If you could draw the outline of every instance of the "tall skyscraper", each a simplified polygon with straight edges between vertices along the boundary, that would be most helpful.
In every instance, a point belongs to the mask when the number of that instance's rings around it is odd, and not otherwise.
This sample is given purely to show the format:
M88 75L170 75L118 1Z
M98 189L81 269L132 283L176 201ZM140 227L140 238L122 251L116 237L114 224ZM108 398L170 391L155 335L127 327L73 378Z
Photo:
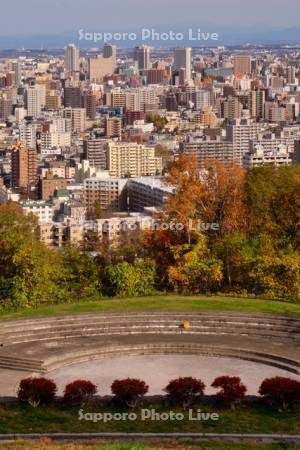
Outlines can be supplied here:
M141 47L136 47L134 51L134 60L137 61L139 70L147 70L151 68L150 52L150 48L147 46L139 46Z
M21 82L22 77L21 70L21 63L19 59L17 61L12 64L13 71L15 72L15 81L17 86L19 86Z
M67 72L78 72L79 70L79 58L80 54L79 49L74 44L70 44L66 47L65 52L65 68Z
M181 48L179 47L175 49L174 54L174 63L173 67L174 71L178 71L178 73L181 69L185 69L185 73L186 81L189 81L191 78L191 48Z

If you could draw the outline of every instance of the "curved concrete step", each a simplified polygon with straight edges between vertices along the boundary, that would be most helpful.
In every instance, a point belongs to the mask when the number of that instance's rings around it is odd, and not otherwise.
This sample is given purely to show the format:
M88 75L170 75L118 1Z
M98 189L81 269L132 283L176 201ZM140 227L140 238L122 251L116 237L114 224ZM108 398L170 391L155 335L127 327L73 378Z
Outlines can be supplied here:
M199 344L144 344L142 345L112 346L102 349L96 348L83 351L71 352L64 354L63 358L57 356L50 358L44 363L43 368L48 372L65 366L108 357L159 354L189 354L202 356L221 357L235 358L267 365L275 367L294 373L300 373L300 362L291 359L279 357L276 355L251 351L240 348L235 349L231 348L206 346Z
M297 372L300 366L299 361L284 357L284 345L300 348L300 319L292 317L261 314L249 314L226 312L163 312L131 313L127 314L115 313L88 313L9 321L1 323L0 334L0 342L4 350L0 354L0 367L10 368L29 371L42 372L56 364L65 365L86 358L92 359L98 357L121 354L125 352L155 351L192 352L194 346L200 353L200 348L196 341L201 342L201 336L220 336L220 343L223 336L232 337L238 342L243 342L242 338L250 338L243 341L250 347L250 342L257 342L256 346L257 350L261 340L268 340L268 347L273 348L269 344L273 342L275 351L282 354L275 356L252 351L248 349L240 350L228 347L223 353L229 356L259 362L292 371ZM146 344L142 347L137 348L131 345L121 350L110 345L116 337L129 336L128 342L139 342L143 342L143 336L156 336L153 341L157 340L157 336L171 336L179 340L180 333L195 338L195 344L187 344L181 348L179 343L174 347L165 347L169 344L161 344L159 348L152 344ZM35 354L42 355L45 351L45 361L19 358L17 353L19 348L25 349L27 344L29 348L37 348L41 349ZM101 352L97 346L87 353L70 353L69 348L78 348L81 337L84 343L91 341L91 345L105 345ZM179 327L183 320L189 320L192 327L184 331ZM56 342L56 351L46 349L47 343ZM202 352L208 351L210 355L215 353L215 348L202 348ZM54 359L51 364L51 356L55 352ZM212 341L210 337L207 342Z

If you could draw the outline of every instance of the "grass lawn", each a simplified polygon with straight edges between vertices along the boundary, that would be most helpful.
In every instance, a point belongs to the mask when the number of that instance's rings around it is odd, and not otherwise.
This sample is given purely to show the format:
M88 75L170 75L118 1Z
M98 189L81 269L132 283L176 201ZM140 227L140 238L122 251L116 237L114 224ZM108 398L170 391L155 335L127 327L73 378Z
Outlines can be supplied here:
M178 442L150 443L134 442L136 443L124 442L100 442L92 444L84 443L77 444L53 442L46 440L24 442L26 441L20 441L4 444L0 444L0 449L17 450L42 450L125 450L169 450L173 449L180 450L194 450L199 449L222 450L274 450L287 449L300 450L300 444L274 443L268 443L244 442L240 443L220 441L214 442L213 441L189 442L188 441L179 443Z
M157 296L126 298L103 298L96 301L90 301L68 304L64 304L50 305L36 308L26 309L15 312L4 312L0 313L0 319L5 320L10 319L31 317L38 316L46 316L65 313L100 312L159 311L199 311L203 310L212 311L230 311L260 313L284 314L300 316L300 303L283 302L272 300L253 299L222 296L193 296L171 295L161 295Z
M0 434L13 433L56 433L63 432L67 433L94 432L151 432L155 433L190 432L225 433L249 433L300 434L300 405L291 412L278 413L276 409L260 404L253 404L241 406L235 410L228 408L221 408L213 404L196 406L203 412L213 412L219 414L219 420L189 420L188 413L177 407L164 406L157 404L149 405L145 408L154 409L158 413L172 411L185 414L183 420L158 420L142 419L140 409L135 409L136 419L114 420L104 422L100 420L94 422L90 420L79 420L79 407L68 408L59 404L52 406L40 406L36 408L23 404L0 406ZM96 400L94 404L83 408L84 413L91 412L97 413L102 412L108 413L127 412L127 410L114 405L106 405Z

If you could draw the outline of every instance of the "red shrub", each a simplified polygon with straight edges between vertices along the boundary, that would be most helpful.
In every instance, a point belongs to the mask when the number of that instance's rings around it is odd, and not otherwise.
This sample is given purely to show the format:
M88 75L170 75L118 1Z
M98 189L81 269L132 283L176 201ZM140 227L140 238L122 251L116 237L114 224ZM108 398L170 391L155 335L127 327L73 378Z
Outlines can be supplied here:
M182 378L180 378L170 381L165 390L168 394L171 400L177 403L179 403L185 408L190 406L198 399L204 395L205 384L201 380L194 378L190 377L186 377Z
M219 392L214 396L218 399L228 404L232 407L238 402L244 398L246 393L247 389L239 377L231 376L220 376L215 379L211 385L212 387L217 388L221 388Z
M129 408L134 408L141 397L147 393L149 388L144 381L138 379L134 379L128 378L129 379L116 380L112 383L111 388L112 393L114 394L117 400L121 402L126 404Z
M90 381L82 380L75 380L65 386L63 401L67 404L72 406L73 405L81 405L87 403L97 391L97 386Z
M49 404L54 400L57 389L56 384L51 380L46 378L40 377L35 378L31 377L21 380L20 382L17 396L20 401L26 402L35 407L41 404Z
M278 407L279 410L286 410L291 407L292 407L295 402L300 401L300 382L289 378L283 377L272 377L274 378L265 379L262 383L259 389L259 392L267 402L274 405Z

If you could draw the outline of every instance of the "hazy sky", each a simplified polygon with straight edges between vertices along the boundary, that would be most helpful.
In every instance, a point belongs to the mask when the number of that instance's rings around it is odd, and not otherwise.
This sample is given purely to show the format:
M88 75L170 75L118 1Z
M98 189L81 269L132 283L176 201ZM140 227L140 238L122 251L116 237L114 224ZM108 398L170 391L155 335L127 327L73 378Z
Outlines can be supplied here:
M144 0L51 0L0 0L0 35L47 33L55 34L77 30L81 28L92 31L111 30L120 30L162 25L170 27L177 24L182 26L209 25L246 25L263 24L279 27L291 27L300 24L299 0Z

